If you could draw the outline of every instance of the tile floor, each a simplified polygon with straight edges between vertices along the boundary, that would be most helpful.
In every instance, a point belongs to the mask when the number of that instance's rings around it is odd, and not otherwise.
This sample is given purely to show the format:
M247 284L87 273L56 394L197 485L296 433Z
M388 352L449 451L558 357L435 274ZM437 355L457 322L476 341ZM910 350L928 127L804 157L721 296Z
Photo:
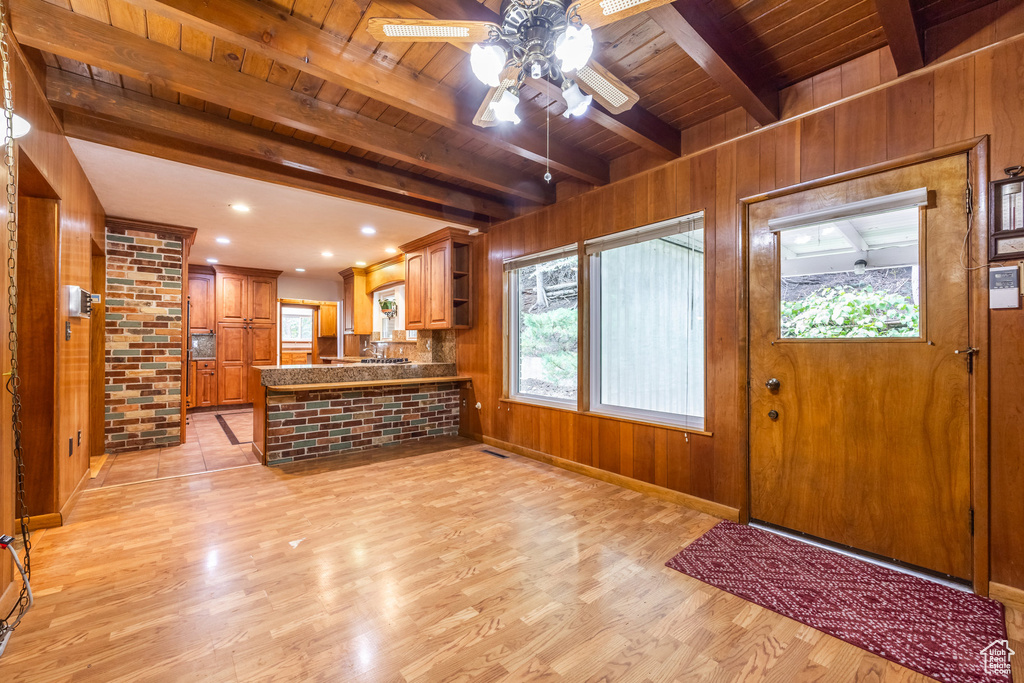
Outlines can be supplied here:
M122 453L108 457L96 477L90 481L88 488L93 489L258 464L249 444L252 437L252 408L241 410L226 410L222 412L207 412L189 415L187 420L186 443L179 446ZM218 415L222 417L239 443L233 443L218 419Z

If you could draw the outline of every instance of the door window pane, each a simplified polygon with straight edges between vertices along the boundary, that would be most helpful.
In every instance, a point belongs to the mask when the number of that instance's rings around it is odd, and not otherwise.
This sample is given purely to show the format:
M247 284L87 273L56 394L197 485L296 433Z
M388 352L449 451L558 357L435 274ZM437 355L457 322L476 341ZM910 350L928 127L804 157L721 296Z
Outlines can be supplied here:
M914 207L780 231L778 235L781 267L781 338L831 339L920 336L920 210Z

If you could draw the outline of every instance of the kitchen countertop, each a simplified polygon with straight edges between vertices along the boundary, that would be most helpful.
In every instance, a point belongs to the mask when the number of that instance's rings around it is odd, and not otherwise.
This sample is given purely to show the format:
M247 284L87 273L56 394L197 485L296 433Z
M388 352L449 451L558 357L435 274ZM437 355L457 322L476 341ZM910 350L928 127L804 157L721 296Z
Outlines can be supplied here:
M326 384L418 379L437 379L457 376L455 363L364 364L356 364L347 365L324 365L258 366L254 368L260 370L260 384L271 387L313 384Z

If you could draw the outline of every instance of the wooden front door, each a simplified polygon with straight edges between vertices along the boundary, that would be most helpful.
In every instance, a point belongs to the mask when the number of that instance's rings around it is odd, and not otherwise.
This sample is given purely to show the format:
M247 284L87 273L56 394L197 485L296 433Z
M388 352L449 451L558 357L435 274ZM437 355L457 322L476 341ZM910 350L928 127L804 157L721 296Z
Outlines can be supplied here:
M972 577L969 372L970 354L954 353L971 347L968 320L968 273L959 262L968 225L965 203L967 156L956 155L749 205L750 416L751 515L755 519L919 567L966 579ZM928 206L896 214L862 215L815 226L772 231L768 221L927 187Z

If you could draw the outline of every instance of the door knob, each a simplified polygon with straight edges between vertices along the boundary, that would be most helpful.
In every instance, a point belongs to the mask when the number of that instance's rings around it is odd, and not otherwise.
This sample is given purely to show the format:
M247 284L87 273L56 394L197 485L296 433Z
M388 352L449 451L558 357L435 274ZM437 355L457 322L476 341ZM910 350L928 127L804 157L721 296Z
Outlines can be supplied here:
M778 391L781 385L780 381L776 378L771 378L765 382L765 386L772 391Z
M774 410L769 411L768 416L770 419L774 421L778 419L779 415L778 411Z

